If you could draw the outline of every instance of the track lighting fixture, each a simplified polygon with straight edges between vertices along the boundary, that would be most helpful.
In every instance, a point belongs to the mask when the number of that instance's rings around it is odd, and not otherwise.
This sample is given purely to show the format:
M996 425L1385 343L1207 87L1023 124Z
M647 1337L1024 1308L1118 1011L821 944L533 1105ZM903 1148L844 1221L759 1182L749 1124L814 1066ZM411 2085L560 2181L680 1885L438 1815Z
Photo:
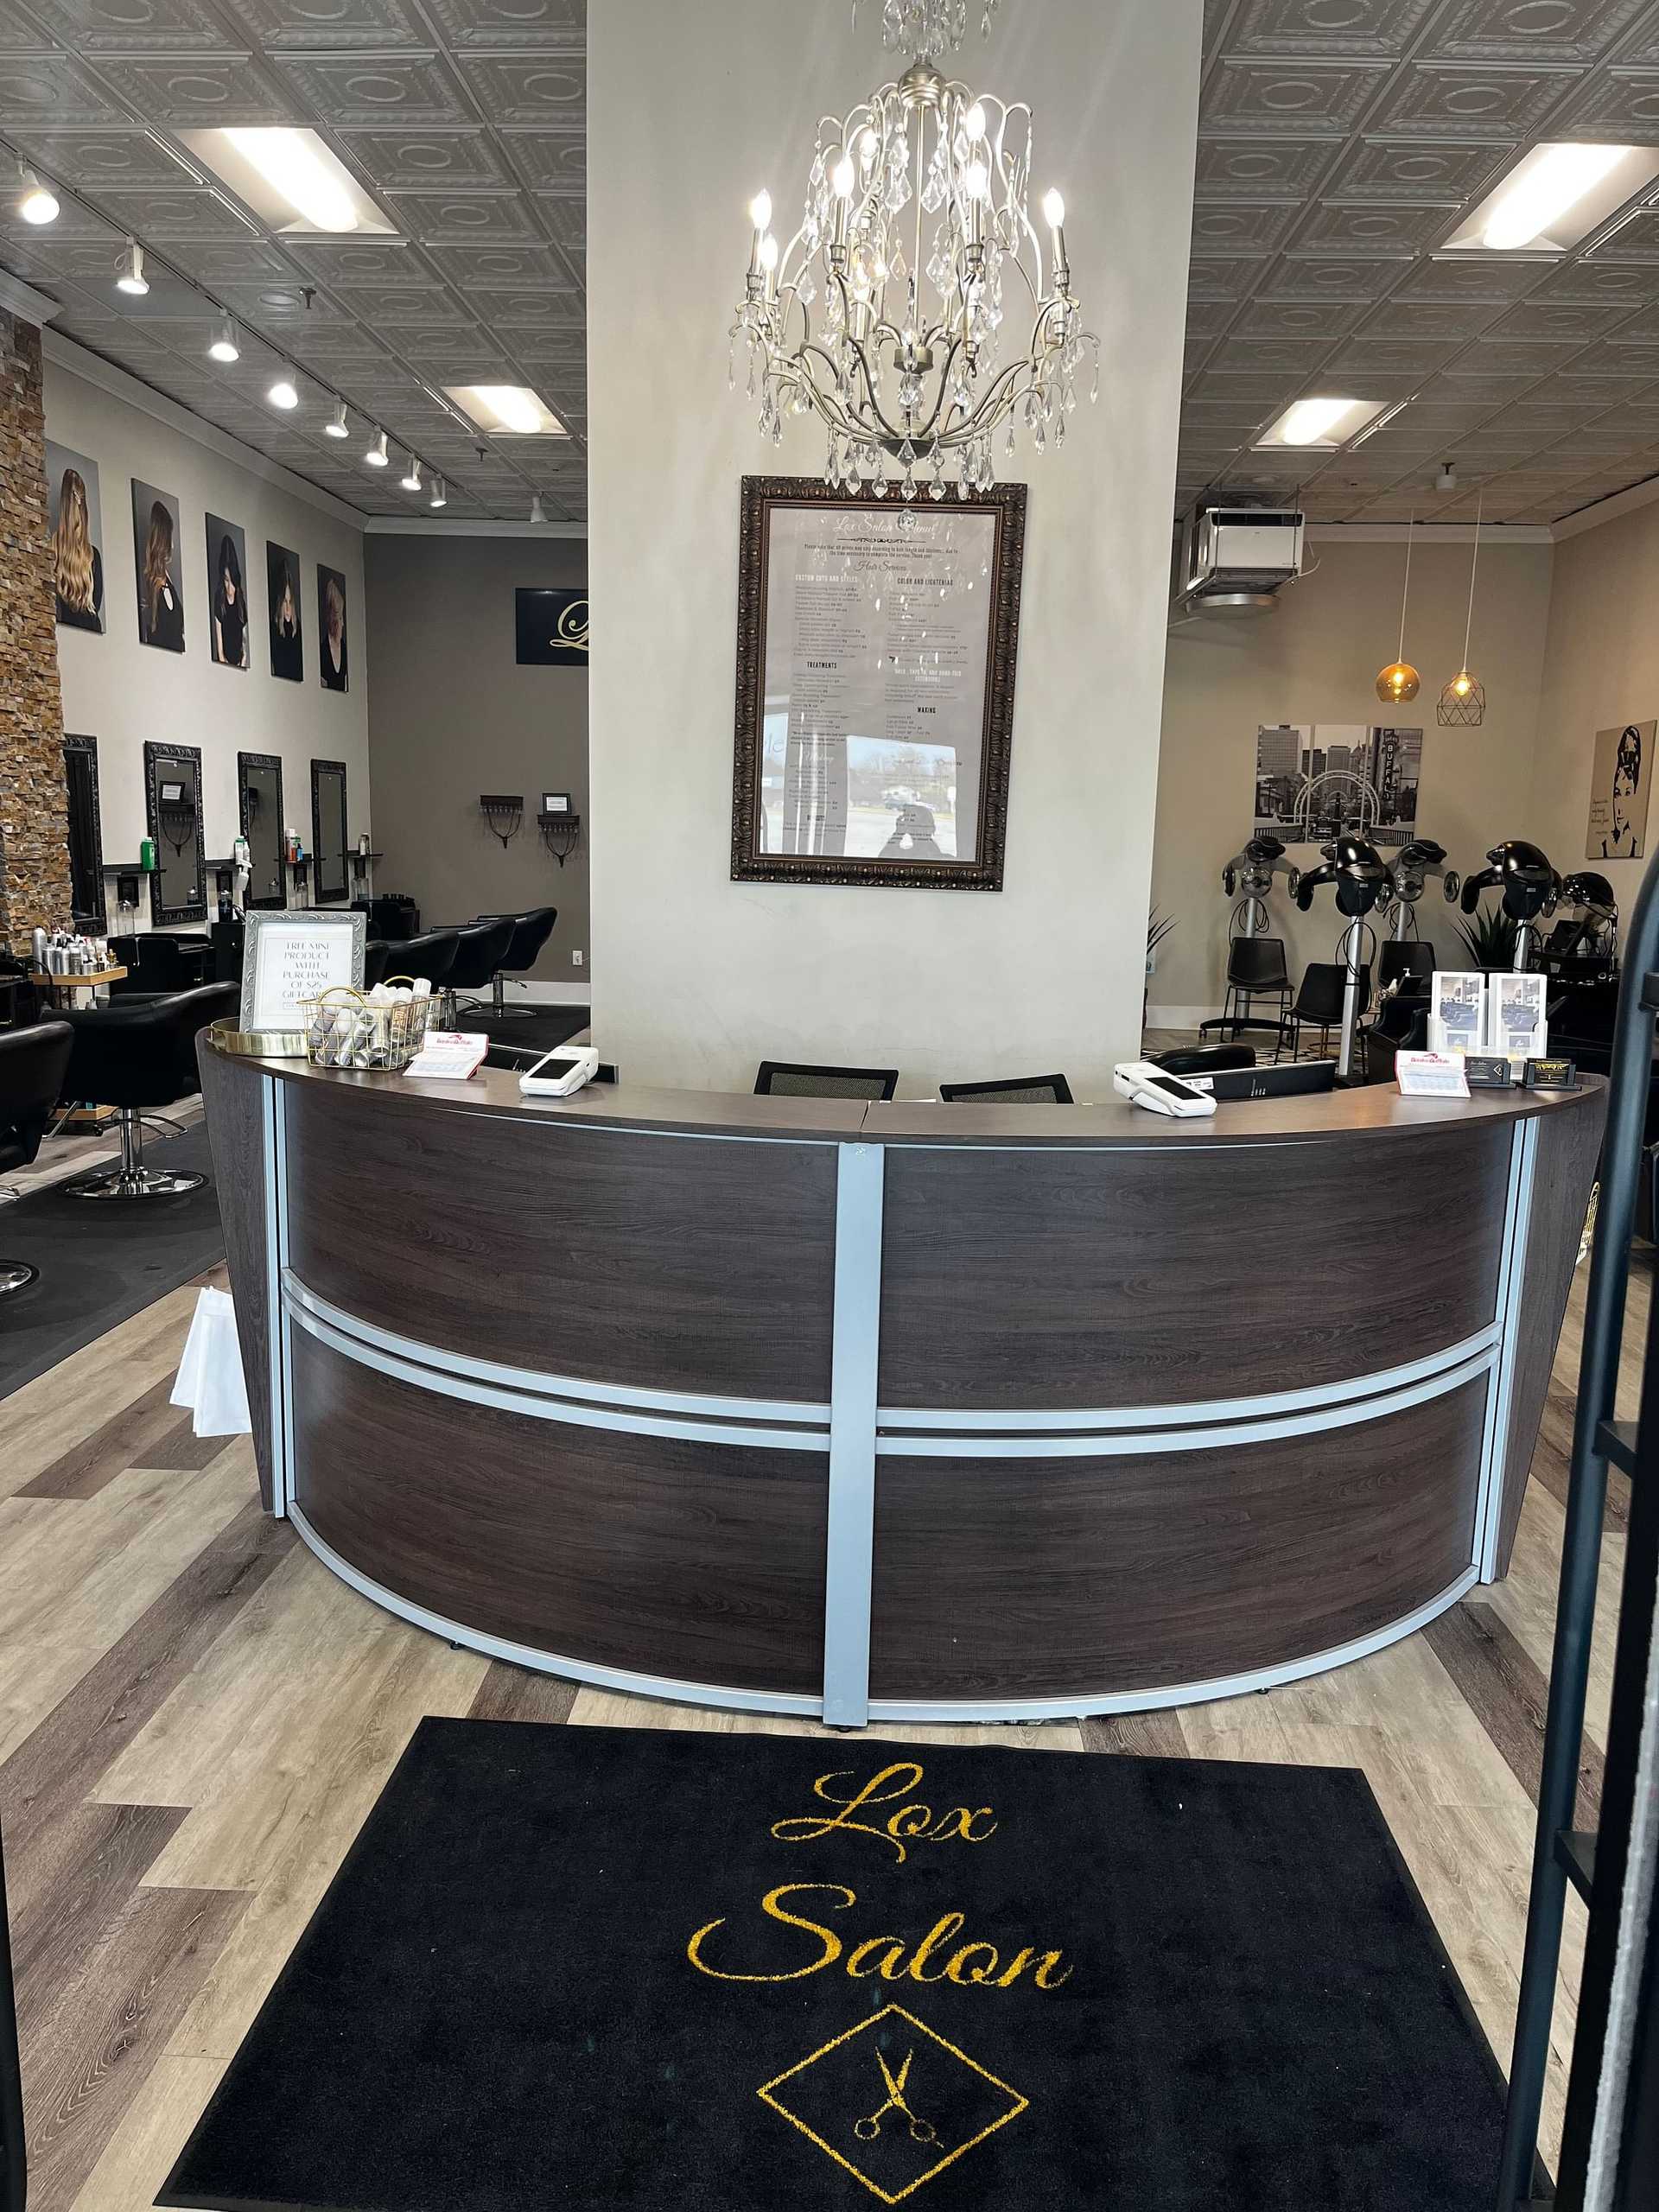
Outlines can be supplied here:
M285 411L290 411L297 407L300 397L296 385L288 377L281 377L270 386L267 396L271 405Z
M529 519L531 524L543 524L547 519L540 493L535 493L532 498Z
M60 213L60 202L55 194L40 180L35 172L20 162L18 166L19 196L16 210L24 222L36 227L46 226L55 220Z
M401 488L411 493L418 493L423 487L421 472L421 463L412 454L409 456L405 472L400 481Z
M143 248L134 240L129 240L118 262L117 288L126 294L136 296L147 296L150 288L145 274Z
M227 365L235 363L239 358L239 347L237 340L234 324L228 316L220 321L217 334L208 347L209 357L216 362Z
M326 435L336 440L344 440L350 435L346 416L346 404L343 400L336 399L332 417L324 427Z
M378 430L364 455L365 465L383 469L389 465L388 437L385 430Z
M441 475L435 477L432 482L429 501L432 509L440 510L447 505L447 494L444 479Z

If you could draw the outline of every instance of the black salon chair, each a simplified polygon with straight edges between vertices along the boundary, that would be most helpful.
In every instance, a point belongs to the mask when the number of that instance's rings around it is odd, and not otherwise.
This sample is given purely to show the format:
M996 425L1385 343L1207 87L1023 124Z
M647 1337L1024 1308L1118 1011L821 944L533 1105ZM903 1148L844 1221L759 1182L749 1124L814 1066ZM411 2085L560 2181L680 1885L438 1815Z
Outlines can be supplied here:
M754 1087L754 1094L827 1099L886 1101L894 1097L899 1071L765 1061L760 1063Z
M1187 1077L1254 1068L1257 1058L1253 1047L1235 1043L1218 1046L1179 1047L1150 1056L1153 1063L1171 1074Z
M396 952L400 957L406 948L400 944L395 945L384 940L370 938L365 940L364 987L365 990L372 990L385 980L391 965L392 955Z
M455 957L445 982L445 988L454 996L485 990L491 987L502 957L510 948L515 928L515 918L509 915L498 918L484 918L460 927L456 932L458 941Z
M1437 964L1435 949L1432 941L1419 939L1402 941L1389 939L1381 944L1378 957L1378 982L1380 989L1386 993L1393 984L1408 976L1427 981L1434 975Z
M194 1095L200 1087L194 1044L200 1031L215 1020L237 1016L240 988L233 984L211 984L194 990L141 1003L66 1010L65 1020L73 1033L73 1046L63 1084L64 1094L79 1102L118 1107L123 1153L118 1166L73 1179L61 1187L73 1198L136 1199L184 1194L199 1187L207 1179L202 1173L147 1169L143 1160L143 1116Z
M499 960L494 975L493 1014L495 1019L530 1017L533 1010L528 1007L506 1007L503 995L505 977L526 976L551 936L557 917L557 908L546 906L525 911L505 918L494 915L480 918L492 920L511 918L514 928L505 953Z
M1393 1080L1398 1052L1424 1050L1427 1045L1432 988L1423 977L1405 978L1399 991L1382 999L1371 1022L1361 1032L1365 1080L1371 1084Z
M1289 1007L1291 990L1283 940L1273 936L1236 937L1230 943L1223 1012L1218 1020L1203 1027L1236 1034L1240 1027L1269 1027L1282 1029ZM1258 996L1274 1002L1271 1020L1255 1016L1254 1002Z
M73 1032L67 1021L49 1020L0 1034L0 1174L34 1162L59 1097L73 1043ZM38 1268L25 1263L9 1263L0 1257L0 1299L27 1287L38 1279Z
M388 972L428 980L435 993L445 988L459 948L459 935L455 930L435 930L395 942L396 957Z
M1347 970L1342 963L1309 963L1289 1014L1292 1055L1299 1058L1301 1051L1301 1031L1305 1025L1319 1029L1321 1054L1327 1051L1331 1029L1340 1027L1343 1018ZM1358 1004L1363 1009L1370 1001L1370 969L1367 963L1358 969Z
M173 995L200 987L207 982L211 946L205 937L177 937L166 932L153 931L111 939L111 956L128 970L127 976L112 988L112 996L130 996L141 994Z
M1063 1073L1033 1078L1012 1078L961 1084L940 1084L939 1096L945 1102L997 1101L1010 1103L1074 1103L1069 1084Z

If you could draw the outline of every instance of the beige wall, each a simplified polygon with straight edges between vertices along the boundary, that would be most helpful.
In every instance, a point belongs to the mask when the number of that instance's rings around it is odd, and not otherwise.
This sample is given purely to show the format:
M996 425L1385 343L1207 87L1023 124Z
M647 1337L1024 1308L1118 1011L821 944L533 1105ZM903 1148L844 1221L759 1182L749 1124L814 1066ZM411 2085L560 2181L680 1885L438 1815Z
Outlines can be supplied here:
M238 750L281 755L286 820L312 848L310 761L315 757L346 762L349 838L372 829L369 782L368 714L371 654L365 636L361 531L49 359L45 372L47 437L98 462L103 515L105 627L102 635L60 627L56 633L66 729L98 737L104 855L109 863L135 861L146 830L143 744L150 740L187 744L202 750L205 858L227 857L238 827ZM135 478L179 497L186 652L178 657L142 644L138 637L130 485ZM211 657L205 515L208 510L245 530L251 623L248 670L218 666ZM303 683L272 679L269 669L264 546L268 538L294 550L301 561L306 667ZM315 575L320 561L347 578L349 692L325 691L319 678ZM149 927L149 893L142 897L137 925ZM111 928L118 926L113 881L109 881Z
M1287 590L1276 612L1248 626L1195 624L1173 632L1167 658L1152 897L1178 920L1147 989L1153 1024L1183 1027L1222 1003L1231 904L1220 888L1220 869L1250 835L1256 733L1259 723L1384 721L1425 728L1418 830L1444 844L1459 870L1481 866L1484 851L1502 836L1539 836L1563 870L1582 852L1582 825L1557 853L1532 795L1547 632L1554 640L1550 615L1552 548L1545 543L1504 546L1489 533L1482 545L1471 664L1488 690L1487 718L1479 730L1440 729L1434 715L1440 689L1462 662L1471 546L1419 539L1414 550L1406 656L1421 669L1424 689L1408 709L1382 709L1374 694L1376 672L1395 657L1405 545L1310 539L1316 570ZM1274 931L1285 938L1293 982L1309 959L1331 959L1343 925L1328 891L1304 917L1284 894L1281 877L1271 904ZM1446 962L1455 944L1455 919L1433 884L1419 909L1421 935L1435 938ZM1316 847L1293 849L1300 865L1317 863ZM1659 525L1650 561L1659 568ZM1648 656L1659 675L1659 643Z
M582 586L588 550L582 541L372 535L366 541L367 607L376 666L370 729L382 859L376 877L380 888L412 895L429 925L550 903L560 910L555 931L532 973L537 982L573 999L584 995L588 969L573 963L572 952L588 950L587 671L516 664L515 591L519 587ZM543 844L533 818L542 790L569 791L584 823L582 844L562 868ZM525 823L505 849L486 824L477 802L484 791L524 795Z
M1586 842L1595 732L1602 728L1659 718L1659 504L1620 517L1557 545L1533 808L1536 836L1562 873L1587 864L1606 874L1627 914L1659 835L1659 811L1649 810L1645 860L1586 862Z
M1021 454L1016 474L1031 485L1004 892L998 895L733 884L729 874L739 481L744 473L822 474L824 436L798 425L780 451L760 441L751 404L728 391L726 335L747 267L746 203L764 180L783 211L803 192L819 112L855 103L881 79L880 9L825 5L722 0L666 11L654 0L609 0L589 12L589 242L594 1031L629 1077L747 1087L762 1056L899 1065L912 1094L947 1077L1064 1065L1090 1096L1138 1040L1163 666L1166 554L1183 334L1201 10L1198 0L1026 0L999 13L988 42L973 31L957 65L968 79L1034 104L1041 176L1065 192L1075 285L1105 344L1101 405L1076 416L1063 456Z

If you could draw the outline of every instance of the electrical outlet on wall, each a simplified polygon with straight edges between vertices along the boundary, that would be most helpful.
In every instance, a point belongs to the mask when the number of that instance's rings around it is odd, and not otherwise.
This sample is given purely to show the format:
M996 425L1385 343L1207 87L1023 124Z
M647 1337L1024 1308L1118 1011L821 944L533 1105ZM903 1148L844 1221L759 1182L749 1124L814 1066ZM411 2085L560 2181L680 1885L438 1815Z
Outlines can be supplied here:
M585 956L583 949L573 949L571 955L571 959L573 966L579 968L584 966Z

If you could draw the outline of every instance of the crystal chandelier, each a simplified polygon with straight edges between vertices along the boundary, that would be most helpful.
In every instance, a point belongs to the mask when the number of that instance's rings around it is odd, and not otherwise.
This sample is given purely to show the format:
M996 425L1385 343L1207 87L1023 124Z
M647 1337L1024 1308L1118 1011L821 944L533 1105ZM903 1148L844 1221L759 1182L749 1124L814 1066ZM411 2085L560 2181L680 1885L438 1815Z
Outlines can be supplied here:
M944 52L959 48L966 34L969 12L969 0L884 0L882 16L884 45L936 61ZM980 0L982 35L987 35L1000 0ZM853 0L853 23L856 29L860 0Z
M945 497L947 455L955 462L957 493L965 499L994 483L993 434L1006 423L1007 455L1022 425L1038 450L1063 444L1084 367L1097 398L1100 346L1071 292L1061 194L1051 189L1042 202L1048 254L1027 212L1032 157L1032 112L945 79L926 53L845 117L821 119L800 226L783 248L772 231L772 197L763 190L751 204L752 247L745 299L732 329L732 385L741 339L762 434L781 443L784 417L816 412L829 429L825 483L887 492L884 454L900 464L899 496L916 498L918 470L932 499ZM964 14L963 0L887 0L887 25L915 31L937 48ZM1029 306L1029 341L1010 359L1001 351L1006 315L1020 329Z

